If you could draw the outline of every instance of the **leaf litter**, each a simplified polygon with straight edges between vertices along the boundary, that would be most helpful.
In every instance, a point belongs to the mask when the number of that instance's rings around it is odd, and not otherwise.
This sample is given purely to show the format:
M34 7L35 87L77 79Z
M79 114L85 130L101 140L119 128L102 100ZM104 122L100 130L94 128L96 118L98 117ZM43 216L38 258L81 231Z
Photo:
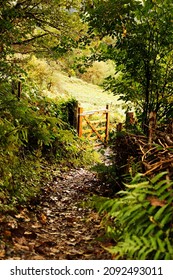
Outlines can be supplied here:
M111 255L103 248L106 244L106 239L102 238L104 234L104 230L101 225L101 219L98 214L88 207L84 205L90 195L97 194L104 195L104 187L99 180L94 172L79 168L64 172L59 175L55 176L53 181L46 185L43 184L42 191L40 197L36 200L31 201L27 207L19 207L18 213L4 216L0 216L0 259L33 260L76 260L81 259L85 260L90 259L111 259Z

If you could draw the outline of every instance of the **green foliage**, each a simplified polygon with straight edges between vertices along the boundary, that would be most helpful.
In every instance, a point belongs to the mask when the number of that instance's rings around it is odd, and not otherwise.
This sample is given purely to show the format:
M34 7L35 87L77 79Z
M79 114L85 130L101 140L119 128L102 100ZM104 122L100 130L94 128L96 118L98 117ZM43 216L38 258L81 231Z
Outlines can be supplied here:
M86 19L90 25L90 32L94 32L101 37L110 36L115 41L110 44L105 44L100 46L101 59L112 59L116 65L116 73L114 77L110 77L105 85L106 89L112 90L118 96L125 101L133 101L140 116L140 119L143 124L143 130L147 132L148 119L150 111L156 111L159 120L169 116L172 103L172 91L173 87L172 80L172 68L173 64L172 55L172 40L173 36L172 20L173 6L172 1L152 1L148 0L142 1L123 1L111 0L103 1L95 0L93 6L87 5Z
M82 33L82 23L80 19L79 12L81 1L77 0L68 1L64 0L53 0L49 1L45 0L41 1L37 0L29 0L21 1L23 0L9 1L5 0L1 1L0 10L0 34L1 38L0 47L0 70L1 68L0 76L0 80L9 79L15 75L17 76L21 71L21 61L23 58L20 54L25 54L36 53L40 56L58 56L75 47Z
M21 159L20 157L12 154L8 157L5 153L1 153L0 160L1 166L0 173L1 177L0 186L0 211L14 210L17 205L25 203L30 199L36 197L40 190L40 184L41 178L45 177L41 173L40 164L38 159L34 156L26 156L25 159Z
M25 203L29 198L34 196L39 192L42 182L47 180L50 176L51 172L44 174L43 170L40 166L46 166L49 164L57 163L60 169L60 166L73 167L91 164L96 158L92 148L87 141L78 138L73 128L70 123L70 113L75 105L75 99L59 102L43 97L36 97L31 99L25 97L19 101L15 96L6 92L1 86L0 103L0 210L8 210L15 207L19 203Z
M173 182L169 182L164 178L166 174L164 171L163 173L158 174L151 179L144 178L139 174L132 180L131 184L126 185L125 190L118 192L116 198L111 199L99 198L97 197L93 199L95 205L100 212L104 213L107 220L108 230L114 238L116 245L113 247L108 249L116 258L125 259L157 259L173 259L173 232L172 228L173 223L172 218L173 192Z
M118 175L118 173L116 169L115 165L111 164L110 165L106 165L103 163L99 163L92 167L93 172L94 171L98 173L97 174L98 178L108 186L115 192L117 191L119 178Z
M128 182L134 177L136 173L142 172L141 156L140 155L137 144L133 139L133 137L128 136L128 132L122 131L120 132L115 132L110 141L111 148L113 152L112 161L114 168L118 178L119 185L123 188L123 182Z
M80 75L81 78L86 81L90 83L92 83L98 85L102 85L105 79L106 78L114 74L114 65L110 61L106 62L100 61L96 61L89 67L88 67L82 75Z
M114 131L112 130L109 136L109 153L106 157L107 160L100 164L96 164L93 168L97 173L99 178L109 187L110 192L117 193L120 189L124 189L124 183L129 183L136 174L142 172L142 167L141 156L139 152L138 146L136 142L127 131L123 130L120 132Z

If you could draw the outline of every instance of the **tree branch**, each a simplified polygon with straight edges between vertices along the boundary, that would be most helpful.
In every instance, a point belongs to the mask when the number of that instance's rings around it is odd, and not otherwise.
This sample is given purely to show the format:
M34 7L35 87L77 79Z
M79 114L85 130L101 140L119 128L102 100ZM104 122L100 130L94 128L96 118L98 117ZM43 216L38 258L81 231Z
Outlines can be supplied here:
M32 37L32 38L18 42L13 42L13 45L20 45L27 44L35 40L43 37L47 35L49 35L48 31L47 33L46 33Z

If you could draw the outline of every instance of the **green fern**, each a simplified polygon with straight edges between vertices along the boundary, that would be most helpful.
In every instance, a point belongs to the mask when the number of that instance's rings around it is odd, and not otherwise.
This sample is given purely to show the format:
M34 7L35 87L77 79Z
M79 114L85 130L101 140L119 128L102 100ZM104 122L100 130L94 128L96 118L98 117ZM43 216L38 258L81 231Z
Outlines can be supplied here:
M114 232L115 240L117 244L112 248L107 249L118 258L135 259L173 259L173 190L172 188L173 182L169 182L164 178L167 173L163 172L150 179L152 180L146 179L145 182L143 177L141 177L142 182L139 182L139 176L131 184L127 185L125 190L118 193L118 197L110 200L108 199L102 200L102 204L99 209L102 213L107 213L107 217L113 218L112 228ZM121 231L117 228L121 227Z
M99 159L96 153L88 142L77 137L69 123L69 112L75 102L73 101L61 104L60 102L38 96L31 99L23 94L20 102L10 91L2 92L0 84L0 212L11 210L21 203L25 202L39 192L41 186L47 179L51 177L49 166L56 163L59 166L67 166L68 168L72 166L86 166L98 161ZM48 167L49 172L45 172L45 166Z

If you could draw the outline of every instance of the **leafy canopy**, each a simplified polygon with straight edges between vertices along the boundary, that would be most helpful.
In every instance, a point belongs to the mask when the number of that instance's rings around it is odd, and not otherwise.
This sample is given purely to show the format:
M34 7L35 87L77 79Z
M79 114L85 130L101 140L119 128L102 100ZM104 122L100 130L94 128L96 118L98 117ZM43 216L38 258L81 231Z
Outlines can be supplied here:
M142 119L145 127L147 124L148 117L150 111L156 111L159 118L168 117L172 116L172 109L173 70L173 61L172 57L173 53L173 21L172 17L173 13L173 3L169 0L165 1L161 0L146 0L140 1L134 0L130 1L106 0L104 1L96 0L92 6L88 3L85 7L85 19L90 23L90 33L100 34L101 37L109 36L113 39L113 43L105 44L101 44L102 59L113 59L116 63L116 74L114 78L110 78L105 87L112 90L116 94L126 101L133 101L142 114Z
M76 44L80 36L81 22L78 11L80 7L80 0L73 0L69 1L63 0L53 0L49 1L45 0L18 0L12 1L4 0L0 2L0 34L1 38L0 45L0 67L1 71L0 78L6 77L5 74L9 76L16 72L15 65L18 65L21 56L13 57L14 54L23 54L36 53L44 56L48 54L52 56L56 52L63 53Z

